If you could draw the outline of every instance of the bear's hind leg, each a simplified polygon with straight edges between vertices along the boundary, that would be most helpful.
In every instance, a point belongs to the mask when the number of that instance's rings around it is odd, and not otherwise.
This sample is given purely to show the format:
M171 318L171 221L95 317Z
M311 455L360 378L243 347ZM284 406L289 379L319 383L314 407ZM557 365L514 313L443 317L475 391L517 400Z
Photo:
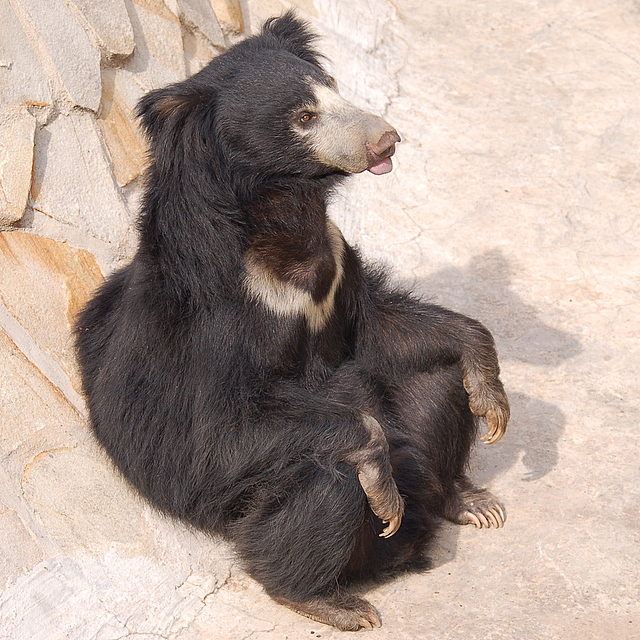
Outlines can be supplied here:
M476 419L469 404L470 400L462 384L462 373L458 367L453 366L405 377L403 384L396 387L393 402L394 428L398 435L389 435L390 442L403 438L412 443L425 468L433 471L439 477L441 500L436 510L445 519L458 524L473 524L477 527L502 527L506 519L504 506L487 490L476 487L468 478L465 473L473 440L476 433ZM401 494L403 490L402 482L397 479Z
M248 514L234 525L231 535L248 574L261 583L272 599L302 615L342 630L356 630L380 625L380 619L374 607L365 600L345 592L342 574L353 553L359 531L367 520L369 508L365 494L352 464L341 463L333 470L321 467L309 459L281 471L270 485L262 488Z
M454 492L447 502L444 515L447 520L460 525L474 524L478 528L503 527L506 520L506 514L505 509L501 502L486 489L478 488L465 476L460 476L454 482Z

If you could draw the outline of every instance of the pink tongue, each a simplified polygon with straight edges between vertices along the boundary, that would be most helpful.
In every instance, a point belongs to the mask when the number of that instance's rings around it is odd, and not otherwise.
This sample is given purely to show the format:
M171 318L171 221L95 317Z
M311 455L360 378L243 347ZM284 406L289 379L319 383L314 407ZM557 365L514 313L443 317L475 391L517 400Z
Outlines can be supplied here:
M383 159L369 168L368 171L376 175L380 175L385 174L391 171L393 167L392 161L390 157L388 157Z

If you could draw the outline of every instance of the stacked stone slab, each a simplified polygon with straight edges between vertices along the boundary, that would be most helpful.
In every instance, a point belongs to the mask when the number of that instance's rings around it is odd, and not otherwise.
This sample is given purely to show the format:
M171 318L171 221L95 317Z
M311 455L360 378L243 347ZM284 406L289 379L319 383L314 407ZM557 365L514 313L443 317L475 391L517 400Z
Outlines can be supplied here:
M104 270L131 253L132 243L129 232L138 190L136 181L145 165L145 145L131 116L136 101L147 91L195 72L245 30L240 0L112 0L0 0L0 229L20 229L58 240L68 240L92 250Z

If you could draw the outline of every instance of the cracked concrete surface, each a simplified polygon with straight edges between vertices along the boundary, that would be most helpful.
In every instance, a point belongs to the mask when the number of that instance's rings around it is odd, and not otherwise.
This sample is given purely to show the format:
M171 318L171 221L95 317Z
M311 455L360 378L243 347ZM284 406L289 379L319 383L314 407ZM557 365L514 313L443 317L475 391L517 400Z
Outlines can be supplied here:
M388 176L358 176L336 197L332 212L347 236L370 257L390 264L398 277L432 300L482 320L495 334L512 408L511 426L500 444L476 448L470 475L504 499L508 512L506 527L498 531L444 525L433 552L434 566L430 572L402 577L367 594L383 616L383 628L362 634L372 639L565 640L640 638L640 447L638 440L640 361L640 245L638 209L640 205L640 3L629 0L547 0L535 1L415 0L296 3L326 36L322 43L345 96L384 115L403 135L394 172ZM344 638L344 634L277 607L240 569L229 547L161 517L130 492L89 438L81 416L5 334L3 356L0 504L0 569L5 588L0 600L0 639L156 640ZM59 281L83 276L88 288L94 271L86 256L67 251ZM33 340L76 383L67 345L49 344L33 325ZM3 305L19 320L25 293L11 282L3 288ZM248 3L253 24L284 6L275 2ZM67 314L74 301L59 306L48 300L43 317ZM34 261L53 255L46 243L33 249Z

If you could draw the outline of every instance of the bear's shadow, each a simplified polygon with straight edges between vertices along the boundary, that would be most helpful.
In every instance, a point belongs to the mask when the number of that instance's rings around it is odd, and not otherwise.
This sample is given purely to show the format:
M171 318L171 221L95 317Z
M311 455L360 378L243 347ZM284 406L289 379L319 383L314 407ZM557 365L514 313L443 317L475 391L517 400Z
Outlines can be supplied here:
M581 345L574 335L546 324L541 312L521 298L510 286L516 270L498 248L475 257L463 268L447 267L418 282L414 282L411 287L422 298L460 312L481 321L492 331L497 343L501 362L515 361L542 368L552 368L580 353ZM565 425L565 417L562 411L551 402L509 390L509 380L503 377L511 406L511 419L505 437L496 446L486 446L479 442L472 452L470 478L480 486L486 486L520 461L526 470L521 479L525 482L535 482L551 471L558 463L558 442ZM442 566L455 558L460 527L444 525L430 555L432 568ZM507 505L513 512L519 508L515 505Z

